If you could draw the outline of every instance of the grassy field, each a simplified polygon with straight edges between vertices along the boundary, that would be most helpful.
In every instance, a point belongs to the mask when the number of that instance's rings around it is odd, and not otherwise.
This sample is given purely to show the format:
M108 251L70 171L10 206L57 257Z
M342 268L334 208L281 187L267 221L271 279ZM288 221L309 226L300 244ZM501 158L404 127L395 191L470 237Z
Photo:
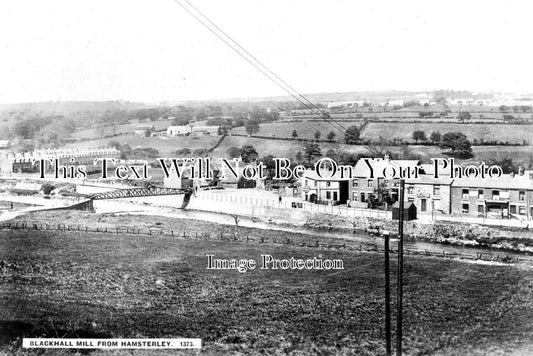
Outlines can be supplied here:
M365 129L362 136L363 138L374 139L380 136L391 139L398 138L412 142L412 133L417 130L424 130L428 139L432 131L437 131L443 134L447 132L463 132L471 141L477 139L502 141L503 142L508 141L512 143L524 140L533 144L533 125L510 125L470 124L448 123L369 123Z
M110 141L116 141L122 144L128 144L132 148L153 148L158 150L163 157L175 157L176 150L184 148L189 148L192 152L196 149L206 149L211 147L221 138L217 136L190 136L168 137L141 137L129 134L131 135L124 135L107 138L103 138L72 143L67 145L67 147L78 148L89 148L94 147L107 146Z
M73 337L199 337L203 339L205 354L237 353L242 354L339 354L384 355L382 258L377 254L228 241L179 239L166 236L121 235L72 232L1 231L0 236L1 292L0 317L2 352L7 353L17 352L21 336ZM509 354L517 350L533 351L533 325L533 270L511 266L481 265L436 258L408 257L406 261L405 290L404 346L407 355L454 355L498 353ZM324 257L343 259L345 271L252 270L247 272L206 270L206 255L211 253L220 258L259 258L261 254L271 254L277 258L311 258L321 253ZM189 220L172 219L172 225L211 233L221 228L232 228L204 222L195 225ZM270 231L250 230L254 237L272 235ZM126 351L111 354L132 354Z
M115 140L123 144L129 144L132 148L141 147L152 147L158 150L162 157L176 157L176 151L188 147L192 152L196 149L209 148L215 145L220 137L216 136L161 138L147 138L130 135L122 135L111 138L105 138L71 144L66 147L79 147L84 148L106 146L110 140ZM271 154L277 157L285 157L293 159L298 151L304 152L304 143L299 141L266 139L251 137L227 136L218 147L209 155L214 158L228 157L227 150L231 147L239 148L247 143L254 146L261 157ZM532 157L531 146L473 146L474 158L468 162L487 162L494 158L500 159L505 158L512 158L516 162L520 162L528 167ZM439 157L446 157L443 150L435 146L419 146L413 145L408 147L411 153L419 155L425 163L431 163L430 158ZM338 149L355 154L370 154L363 146L324 142L319 145L324 156L329 149ZM390 147L391 152L400 152L399 147Z
M336 135L335 140L343 142L344 140L344 131L335 128L341 128L337 125L333 126L326 122L311 122L303 121L301 122L281 122L265 123L260 125L260 130L256 135L271 137L292 138L292 134L293 130L297 130L298 138L315 140L314 134L317 130L321 132L321 140L327 140L327 134L332 130ZM347 128L355 124L358 128L362 124L361 120L357 121L345 121L341 122L342 127ZM242 134L246 134L244 127L237 127L232 130L231 133Z

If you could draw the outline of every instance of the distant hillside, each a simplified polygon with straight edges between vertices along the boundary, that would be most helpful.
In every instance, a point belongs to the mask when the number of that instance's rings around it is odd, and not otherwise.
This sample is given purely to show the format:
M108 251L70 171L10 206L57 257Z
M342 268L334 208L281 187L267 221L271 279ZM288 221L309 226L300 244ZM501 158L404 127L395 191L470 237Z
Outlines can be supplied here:
M104 101L100 102L94 101L58 101L54 102L19 103L13 104L0 104L0 111L8 112L11 111L22 111L39 112L45 114L53 114L64 115L82 111L99 112L103 112L109 110L132 109L147 107L147 104L135 102L119 101Z

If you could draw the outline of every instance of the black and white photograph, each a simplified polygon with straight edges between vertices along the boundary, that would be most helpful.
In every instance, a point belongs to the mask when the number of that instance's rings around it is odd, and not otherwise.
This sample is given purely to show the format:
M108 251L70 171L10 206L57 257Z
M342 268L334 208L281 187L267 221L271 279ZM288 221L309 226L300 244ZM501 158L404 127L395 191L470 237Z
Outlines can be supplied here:
M0 355L32 356L117 355L397 355L533 355L533 3L525 0L376 1L344 0L107 0L4 0L0 4Z

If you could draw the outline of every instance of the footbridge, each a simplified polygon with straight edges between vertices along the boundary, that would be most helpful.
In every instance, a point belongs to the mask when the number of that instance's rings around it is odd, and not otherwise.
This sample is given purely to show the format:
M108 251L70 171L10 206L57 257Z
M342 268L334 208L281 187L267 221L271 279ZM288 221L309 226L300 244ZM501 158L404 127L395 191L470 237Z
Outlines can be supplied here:
M192 188L183 189L156 187L145 187L141 188L137 188L117 189L90 195L83 201L67 207L63 207L62 209L70 209L94 211L93 201L98 200L130 198L155 196L176 195L183 195L183 200L181 206L182 210L186 208L194 191Z
M88 197L88 198L92 200L115 199L125 198L144 197L153 196L176 195L185 194L185 196L192 194L194 190L190 189L164 188L163 187L147 187L142 188L118 189L94 194Z

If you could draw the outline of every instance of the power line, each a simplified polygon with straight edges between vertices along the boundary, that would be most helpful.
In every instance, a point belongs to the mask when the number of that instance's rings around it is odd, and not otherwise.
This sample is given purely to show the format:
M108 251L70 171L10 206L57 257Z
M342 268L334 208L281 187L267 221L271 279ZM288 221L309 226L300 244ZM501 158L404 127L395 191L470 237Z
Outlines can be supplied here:
M229 39L227 39L226 39L214 30L206 23L190 10L179 1L175 0L174 1L217 37L260 72L301 104L312 111L317 117L326 121L326 114L321 111L313 104L315 108L311 107L298 96L304 97L294 89L290 90L280 83L283 80L276 80L273 76L280 78L276 75L247 51L229 36L198 10L191 5L197 12L214 26ZM252 58L262 65L260 66L252 61L231 44L227 40L234 42ZM332 124L331 125L342 133L345 129L342 125L336 126ZM270 76L269 72L274 74ZM308 102L311 102L307 99Z
M286 92L320 119L323 120L341 133L346 133L346 128L337 121L331 118L329 114L324 112L317 106L282 79L226 33L199 10L191 4L188 0L183 0L210 24L220 32L219 33L212 28L178 0L173 1L182 8L218 38L260 72L279 87ZM375 154L380 154L379 150L370 145L363 145L366 149ZM303 123L312 128L319 130L304 119ZM335 145L338 149L340 146L335 142ZM224 35L223 37L220 33ZM241 51L245 53L244 55Z
M323 112L323 111L306 97L300 93L289 84L272 71L257 58L243 47L224 31L214 23L206 16L192 4L187 0L183 0L191 7L196 11L206 20L225 36L234 44L243 51L254 60L263 68L269 73L282 83L288 88L294 92L302 99L310 105L315 109L322 115L322 119L326 120L330 120L334 122L340 126L343 130L347 130L339 122L331 118L328 113Z

